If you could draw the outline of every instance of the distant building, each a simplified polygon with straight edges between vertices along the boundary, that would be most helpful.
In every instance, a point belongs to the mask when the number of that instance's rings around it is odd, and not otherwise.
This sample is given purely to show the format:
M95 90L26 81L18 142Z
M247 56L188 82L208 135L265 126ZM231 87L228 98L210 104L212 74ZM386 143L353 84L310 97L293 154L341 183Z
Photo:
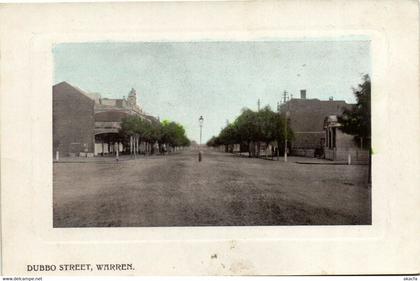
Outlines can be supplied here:
M100 94L94 93L95 94L90 94L93 99L95 99L95 112L97 113L105 111L110 111L116 110L124 112L130 115L138 114L139 115L143 115L144 113L143 111L137 103L137 95L136 90L132 88L128 95L128 99L122 98L124 99L117 99L101 98Z
M58 150L61 156L84 156L103 155L115 152L117 148L120 152L124 150L124 146L120 141L118 134L121 122L123 118L131 115L136 115L156 123L157 119L152 116L145 114L137 103L137 92L132 88L127 99L116 99L102 98L100 94L96 93L88 93L66 82L62 82L53 86L53 154Z
M99 98L95 99L95 144L94 155L102 155L112 153L118 148L121 153L124 149L123 144L119 142L119 136L118 134L123 117L124 118L131 115L136 115L147 119L151 116L146 116L143 111L137 103L137 92L132 88L128 95L128 98L119 99Z
M291 153L295 155L314 157L317 149L323 149L325 142L325 135L324 124L325 118L331 115L341 115L346 108L350 108L353 104L349 104L344 101L329 99L330 100L307 99L306 94L306 90L301 90L301 99L293 98L280 106L280 113L289 112L289 122L288 126L293 130L295 138L290 145Z

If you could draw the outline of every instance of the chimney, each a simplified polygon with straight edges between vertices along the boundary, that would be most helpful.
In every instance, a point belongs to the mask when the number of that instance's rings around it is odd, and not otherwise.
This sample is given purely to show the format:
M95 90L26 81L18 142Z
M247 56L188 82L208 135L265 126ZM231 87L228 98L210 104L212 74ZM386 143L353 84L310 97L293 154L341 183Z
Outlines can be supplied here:
M300 89L300 95L301 99L306 99L306 89L302 89L301 91Z

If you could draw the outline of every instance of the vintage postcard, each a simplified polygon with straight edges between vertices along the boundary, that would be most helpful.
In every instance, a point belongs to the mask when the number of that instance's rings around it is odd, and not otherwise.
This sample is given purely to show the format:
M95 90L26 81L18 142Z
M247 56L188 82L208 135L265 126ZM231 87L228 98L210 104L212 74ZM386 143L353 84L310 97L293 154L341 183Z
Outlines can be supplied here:
M366 40L345 38L332 40L209 42L69 43L54 45L53 128L53 227L236 226L283 225L371 225L371 192L369 168L370 130L370 43Z
M1 161L2 275L173 275L408 274L420 271L416 258L420 253L417 237L420 228L419 217L419 97L418 3L404 0L398 7L394 1L304 1L210 2L164 2L53 4L9 4L0 7L1 101Z

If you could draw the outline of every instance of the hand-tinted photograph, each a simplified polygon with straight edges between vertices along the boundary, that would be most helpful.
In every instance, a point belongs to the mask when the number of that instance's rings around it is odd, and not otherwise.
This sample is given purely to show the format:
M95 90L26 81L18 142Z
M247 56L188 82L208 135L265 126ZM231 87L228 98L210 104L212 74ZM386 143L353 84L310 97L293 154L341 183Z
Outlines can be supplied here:
M371 225L371 118L370 42L359 37L316 40L162 42L129 42L65 43L53 46L54 66L54 84L52 88L53 112L53 227L150 227L193 226L275 226L308 225Z

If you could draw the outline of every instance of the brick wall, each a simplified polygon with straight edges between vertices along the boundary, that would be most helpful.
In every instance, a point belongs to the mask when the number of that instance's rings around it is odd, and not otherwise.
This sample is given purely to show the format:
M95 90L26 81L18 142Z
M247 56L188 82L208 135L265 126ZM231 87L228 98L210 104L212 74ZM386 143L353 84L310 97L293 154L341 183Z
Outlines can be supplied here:
M69 156L71 152L77 155L81 152L94 152L94 129L95 125L94 118L94 100L91 99L78 89L65 82L63 82L53 86L53 156L57 150L60 152L60 156Z
M338 101L332 100L324 101L316 99L293 99L281 106L281 112L285 112L287 109L290 113L289 117L290 122L289 125L295 133L295 139L292 143L292 148L313 149L319 147L321 138L325 137L324 130L324 119L330 115L341 115L344 109L352 106L344 101Z

